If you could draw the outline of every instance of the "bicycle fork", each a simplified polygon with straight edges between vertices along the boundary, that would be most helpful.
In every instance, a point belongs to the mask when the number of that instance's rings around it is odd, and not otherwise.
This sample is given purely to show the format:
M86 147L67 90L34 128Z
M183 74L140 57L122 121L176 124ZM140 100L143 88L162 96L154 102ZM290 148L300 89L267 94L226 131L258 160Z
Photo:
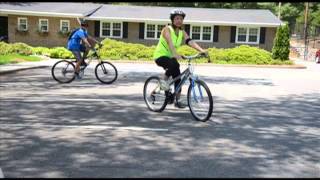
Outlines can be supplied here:
M194 99L197 103L201 101L203 98L203 94L199 83L198 83L196 88L195 85L195 81L197 81L200 79L197 77L193 78L191 78L191 86ZM196 89L197 88L198 88L199 94L200 95L198 99L198 96L196 94Z

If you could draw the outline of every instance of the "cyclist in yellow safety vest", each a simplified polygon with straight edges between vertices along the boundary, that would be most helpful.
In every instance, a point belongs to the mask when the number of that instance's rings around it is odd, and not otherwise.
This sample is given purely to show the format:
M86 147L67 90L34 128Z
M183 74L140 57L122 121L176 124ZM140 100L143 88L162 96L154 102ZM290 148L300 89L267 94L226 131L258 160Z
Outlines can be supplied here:
M183 11L178 9L175 9L170 12L171 25L168 25L162 29L159 41L155 50L153 57L157 65L163 67L166 71L164 75L163 80L161 80L160 84L163 88L167 90L170 88L166 81L167 81L169 77L175 78L181 74L180 69L180 65L178 61L182 57L177 53L177 49L181 46L183 42L189 46L197 50L202 53L207 53L207 51L201 48L196 42L192 40L189 36L182 28L184 19L186 15ZM187 106L179 101L181 93L181 88L176 97L175 106L179 108L183 108ZM180 84L181 79L175 82L175 89Z

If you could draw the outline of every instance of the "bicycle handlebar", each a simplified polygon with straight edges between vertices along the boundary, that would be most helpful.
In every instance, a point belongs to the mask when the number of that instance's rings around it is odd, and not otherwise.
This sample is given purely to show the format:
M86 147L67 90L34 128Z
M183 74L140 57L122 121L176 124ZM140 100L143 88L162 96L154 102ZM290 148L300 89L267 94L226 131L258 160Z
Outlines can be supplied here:
M188 56L183 56L185 55L180 56L183 58L181 59L186 59L190 61L190 60L199 58L204 57L208 58L208 62L211 62L210 57L207 53L199 53L194 55Z
M98 52L96 51L101 48L103 46L102 43L98 43L98 47L97 48L93 47L90 49L94 52Z

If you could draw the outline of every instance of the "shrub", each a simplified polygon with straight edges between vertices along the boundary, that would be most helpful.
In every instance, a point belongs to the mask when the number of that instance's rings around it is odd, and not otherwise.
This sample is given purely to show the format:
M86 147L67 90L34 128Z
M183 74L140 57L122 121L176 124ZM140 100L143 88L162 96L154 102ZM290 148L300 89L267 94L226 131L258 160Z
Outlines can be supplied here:
M33 54L38 55L50 56L51 50L49 48L43 47L35 47L31 50L33 50Z
M15 44L11 44L10 48L9 53L15 54L26 55L32 55L33 51L32 53L32 47L24 43L13 43Z
M114 60L124 59L135 60L139 60L137 59L144 60L151 60L153 55L153 52L155 48L155 46L153 46L149 47L141 44L125 43L123 42L110 39L106 39L102 41L103 45L99 52L102 58L108 58Z
M5 55L10 53L10 44L4 42L0 42L0 55Z
M28 55L32 55L32 47L24 43L19 43L9 44L4 42L0 42L0 53L1 55L12 54Z
M49 57L53 58L57 58L70 59L75 58L72 53L72 52L63 47L57 47L50 50L50 55Z
M289 28L287 24L279 27L278 28L276 33L276 37L274 40L274 45L272 49L272 55L273 59L286 60L290 59L289 58L290 49Z
M239 64L268 64L272 61L271 53L265 50L256 47L252 47L247 45L241 45L239 46L234 48L226 49L221 49L209 48L209 55L211 59L212 62L226 64L224 63Z

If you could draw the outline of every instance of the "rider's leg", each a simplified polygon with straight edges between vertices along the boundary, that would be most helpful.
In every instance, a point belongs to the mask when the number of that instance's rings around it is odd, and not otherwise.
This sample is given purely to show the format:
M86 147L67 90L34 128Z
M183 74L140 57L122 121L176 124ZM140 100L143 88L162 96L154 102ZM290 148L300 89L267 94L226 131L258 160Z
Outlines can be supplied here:
M164 73L162 77L165 81L166 79L167 81L170 76L170 72L168 72L168 68L170 67L170 61L171 59L167 57L164 56L157 58L155 61L157 65L163 67L164 70L166 70L165 75Z
M83 45L81 45L80 48L81 52L83 52L82 61L81 59L82 62L81 63L85 65L86 65L85 61L84 60L86 59L89 52L89 48L87 48Z
M173 79L180 75L181 74L180 69L180 65L178 61L174 58L171 59L170 69L169 69ZM178 79L175 83L174 85L175 89L176 89L181 81L181 79ZM176 93L177 100L178 99L180 99L181 92L181 88L180 91Z
M78 73L79 73L80 69L80 65L82 60L81 53L80 51L72 51L72 52L75 57L77 62L75 68L75 72Z
M176 59L174 58L172 58L172 63L173 61L171 69L172 73L172 77L175 78L181 74L180 69L180 65ZM185 108L186 106L183 102L182 104L180 100L181 94L181 90L182 92L181 88L177 93L176 91L176 99L175 106L179 108ZM176 90L181 81L181 79L178 79L175 83L175 88Z

